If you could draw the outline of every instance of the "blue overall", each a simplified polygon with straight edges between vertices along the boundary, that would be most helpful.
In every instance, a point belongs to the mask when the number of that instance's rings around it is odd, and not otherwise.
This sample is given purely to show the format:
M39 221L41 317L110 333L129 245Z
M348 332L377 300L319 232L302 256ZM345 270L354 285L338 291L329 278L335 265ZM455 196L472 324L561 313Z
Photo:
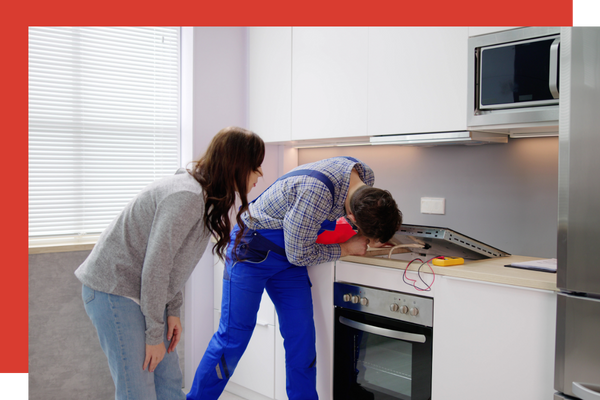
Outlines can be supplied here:
M262 294L266 290L276 308L286 356L286 388L289 400L309 400L318 399L316 388L316 356L311 285L306 267L293 265L287 260L283 230L246 230L233 255L235 238L240 228L236 225L231 233L224 273L221 317L218 330L213 336L197 370L187 399L217 400L231 377L251 338L256 322ZM334 187L330 180L321 172L313 170L295 170L283 176L277 180L300 175L309 175L323 182L329 189L334 199ZM325 230L335 230L336 221L325 220L321 225L320 234ZM255 365L258 370L262 365Z

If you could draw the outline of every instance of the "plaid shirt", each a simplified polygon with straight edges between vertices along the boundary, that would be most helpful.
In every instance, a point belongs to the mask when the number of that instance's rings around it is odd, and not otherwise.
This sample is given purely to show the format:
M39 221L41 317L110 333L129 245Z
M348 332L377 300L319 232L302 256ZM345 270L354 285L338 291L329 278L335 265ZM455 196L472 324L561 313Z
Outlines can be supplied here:
M266 229L283 230L284 234L286 255L290 263L300 266L309 266L339 259L342 253L339 244L324 245L316 243L321 224L326 220L333 221L346 215L344 204L347 196L352 168L356 169L362 181L369 186L374 185L374 174L370 167L360 161L356 163L343 157L336 157L296 167L296 169L306 169L317 170L326 175L333 183L335 195L333 199L330 191L325 184L315 178L307 176L296 176L277 181L258 197L249 207L250 216L247 212L242 215L242 219L248 228L255 230Z

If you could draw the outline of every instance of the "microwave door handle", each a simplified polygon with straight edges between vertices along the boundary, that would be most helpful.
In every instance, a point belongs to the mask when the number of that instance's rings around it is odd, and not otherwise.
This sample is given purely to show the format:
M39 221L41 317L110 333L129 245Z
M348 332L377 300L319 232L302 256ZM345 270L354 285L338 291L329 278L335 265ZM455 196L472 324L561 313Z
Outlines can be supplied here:
M426 339L424 335L392 330L384 328L374 326L355 321L341 316L339 318L339 322L347 326L366 332L371 333L390 338L413 342L421 343L425 343Z
M558 83L558 72L559 52L560 38L556 38L553 42L550 47L550 54L549 77L549 88L552 95L554 99L559 98Z
M574 395L584 400L600 400L600 385L596 385L584 383L574 382L572 384L572 391Z

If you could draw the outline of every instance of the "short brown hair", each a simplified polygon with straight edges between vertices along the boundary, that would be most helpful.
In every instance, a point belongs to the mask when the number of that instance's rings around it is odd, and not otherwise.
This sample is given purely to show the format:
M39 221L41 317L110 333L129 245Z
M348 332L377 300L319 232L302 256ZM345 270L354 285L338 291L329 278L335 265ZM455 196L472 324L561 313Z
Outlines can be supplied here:
M383 243L389 241L400 227L402 223L402 214L389 191L367 186L362 186L355 191L350 200L350 210L353 214L361 234L369 238L376 239Z

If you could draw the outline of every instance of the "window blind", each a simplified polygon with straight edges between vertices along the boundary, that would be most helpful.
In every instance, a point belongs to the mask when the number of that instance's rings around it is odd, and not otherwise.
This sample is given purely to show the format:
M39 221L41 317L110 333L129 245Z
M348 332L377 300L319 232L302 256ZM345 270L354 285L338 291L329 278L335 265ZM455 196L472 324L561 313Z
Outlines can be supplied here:
M29 27L29 238L55 236L78 236L100 233L141 189L156 179L175 173L179 165L180 113L180 27Z

